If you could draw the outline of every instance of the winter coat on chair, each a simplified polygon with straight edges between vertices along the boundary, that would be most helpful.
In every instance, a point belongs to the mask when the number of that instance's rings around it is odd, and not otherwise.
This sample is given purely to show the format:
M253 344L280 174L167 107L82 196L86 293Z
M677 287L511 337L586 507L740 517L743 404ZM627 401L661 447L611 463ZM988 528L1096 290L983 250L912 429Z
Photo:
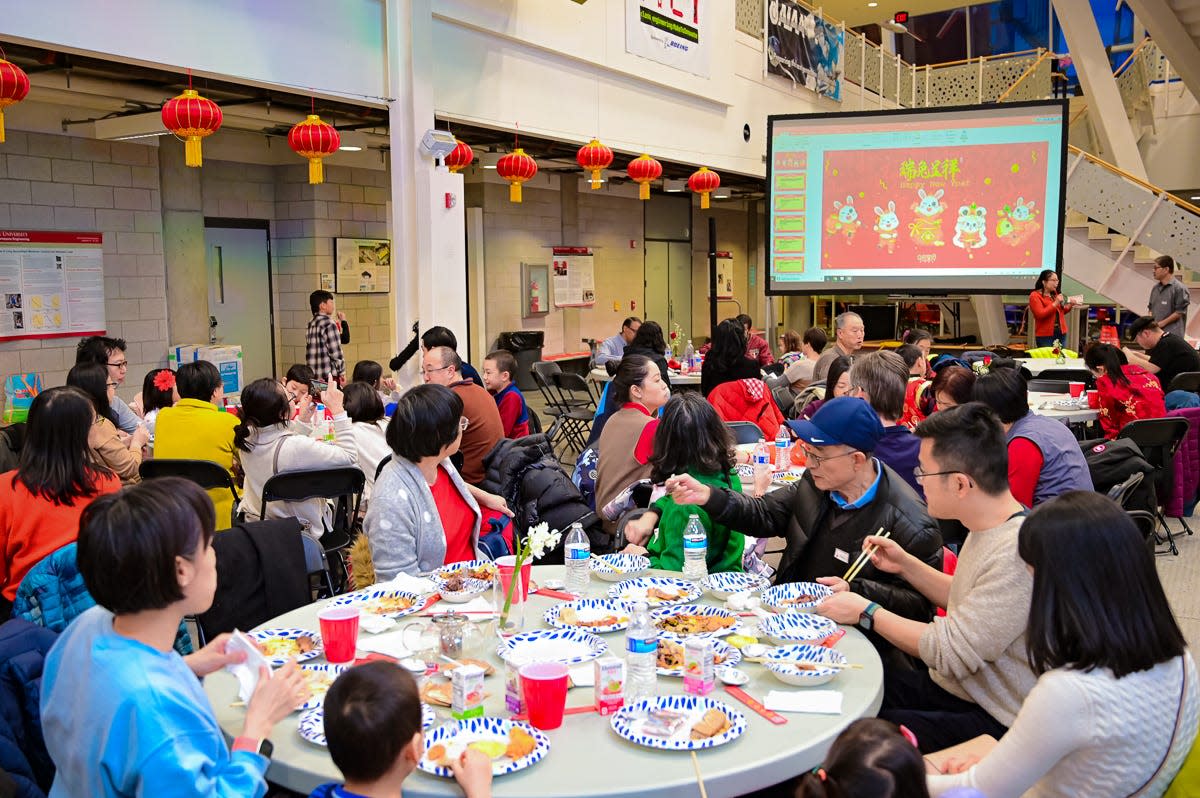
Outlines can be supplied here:
M707 398L716 410L721 419L728 422L735 421L747 421L757 425L767 440L774 439L784 418L765 383L757 379L743 379L720 384L710 392Z
M16 784L19 798L43 798L49 790L54 777L55 767L46 749L41 730L40 713L41 678L45 658L57 638L56 633L15 618L0 626L0 769L8 773Z

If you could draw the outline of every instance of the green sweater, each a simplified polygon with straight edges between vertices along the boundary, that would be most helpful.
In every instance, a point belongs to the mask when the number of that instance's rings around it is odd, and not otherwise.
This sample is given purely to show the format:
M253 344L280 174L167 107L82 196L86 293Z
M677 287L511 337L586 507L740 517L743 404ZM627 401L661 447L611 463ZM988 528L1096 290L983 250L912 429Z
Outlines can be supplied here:
M651 507L659 513L658 529L646 545L652 568L675 571L683 571L683 533L691 514L696 514L707 531L707 565L709 573L726 572L741 572L745 537L742 533L712 521L709 516L700 506L676 504L668 495L659 499ZM737 473L732 471L727 475L711 475L689 470L689 474L703 484L716 488L729 488L735 491L741 491L741 483Z

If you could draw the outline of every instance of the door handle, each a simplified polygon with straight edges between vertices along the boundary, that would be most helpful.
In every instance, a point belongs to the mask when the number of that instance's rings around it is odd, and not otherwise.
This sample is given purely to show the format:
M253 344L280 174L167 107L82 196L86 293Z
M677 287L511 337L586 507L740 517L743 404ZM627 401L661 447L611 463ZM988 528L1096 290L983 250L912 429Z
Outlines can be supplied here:
M217 273L217 292L219 304L225 304L225 298L223 274L223 248L215 245Z

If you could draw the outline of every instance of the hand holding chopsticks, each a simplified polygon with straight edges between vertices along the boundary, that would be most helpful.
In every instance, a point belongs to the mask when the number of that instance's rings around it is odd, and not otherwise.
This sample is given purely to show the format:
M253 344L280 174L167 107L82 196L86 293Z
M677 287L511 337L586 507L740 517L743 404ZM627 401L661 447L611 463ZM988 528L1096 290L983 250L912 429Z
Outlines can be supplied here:
M843 580L849 583L855 578L866 564L874 552L880 547L876 544L863 549L859 556L843 575ZM884 532L881 526L875 536L884 539L890 539L891 531Z

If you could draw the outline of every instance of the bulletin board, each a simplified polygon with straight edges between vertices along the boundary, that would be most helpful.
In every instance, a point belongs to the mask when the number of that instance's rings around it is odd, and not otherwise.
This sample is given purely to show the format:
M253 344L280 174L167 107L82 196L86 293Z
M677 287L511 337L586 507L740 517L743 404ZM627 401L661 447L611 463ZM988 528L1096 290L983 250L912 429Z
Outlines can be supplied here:
M595 303L594 257L591 249L586 247L554 247L552 261L553 279L553 301L555 307L592 307Z
M106 330L102 233L92 233L0 230L0 295L3 299L3 308L0 312L0 340L76 337L103 334Z
M391 247L389 239L367 239L335 238L336 284L335 293L343 294L358 293L388 293L390 287L391 265Z

